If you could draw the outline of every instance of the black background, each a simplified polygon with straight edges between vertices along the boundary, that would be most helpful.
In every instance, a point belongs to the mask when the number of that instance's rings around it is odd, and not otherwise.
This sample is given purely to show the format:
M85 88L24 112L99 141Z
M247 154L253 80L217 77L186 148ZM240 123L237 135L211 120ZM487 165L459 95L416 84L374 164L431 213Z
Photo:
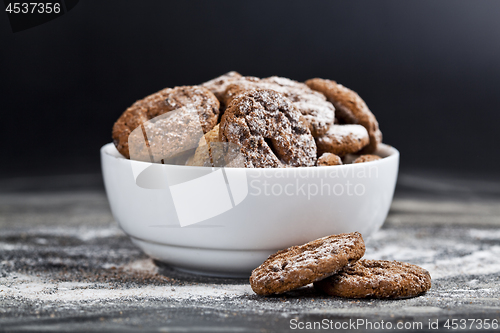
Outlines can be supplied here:
M99 147L111 141L111 129L114 122L125 109L136 100L165 87L197 84L231 70L247 75L261 76L280 75L301 81L313 77L331 78L357 91L365 100L378 119L386 142L400 149L403 169L426 169L483 174L499 173L500 156L497 150L500 114L500 1L269 1L97 1L85 0L60 18L28 30L13 34L5 13L0 14L0 86L1 95L0 168L2 176L53 173L99 172Z

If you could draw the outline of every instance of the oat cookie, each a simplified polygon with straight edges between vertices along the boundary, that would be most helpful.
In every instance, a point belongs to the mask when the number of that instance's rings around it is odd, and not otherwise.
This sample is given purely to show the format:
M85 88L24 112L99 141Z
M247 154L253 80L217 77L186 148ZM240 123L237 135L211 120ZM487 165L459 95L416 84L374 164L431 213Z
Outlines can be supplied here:
M431 278L429 272L416 265L394 261L380 260L371 260L361 259L352 265L345 268L339 273L323 280L319 281L314 284L317 289L321 290L330 295L335 296L351 298L389 298L393 299L414 297L424 293L431 288Z
M306 84L312 89L323 93L330 102L332 102L336 109L336 117L348 124L359 124L363 126L367 129L370 139L369 145L364 148L363 153L373 153L376 149L378 144L382 142L382 134L379 128L378 122L373 114L369 109L366 104L357 93L331 80L315 78L306 81Z
M361 155L361 156L355 159L353 163L362 163L374 161L379 160L382 158L376 155L366 154L365 155Z
M219 103L215 96L207 89L199 86L180 86L182 87L167 88L136 102L123 113L113 126L112 135L114 143L118 151L127 158L130 158L128 142L129 135L132 131L146 122L156 117L171 111L186 107L197 111L202 128L205 133L209 131L216 125L219 113Z
M311 134L315 137L319 136L325 133L330 125L333 125L335 116L335 109L332 103L328 102L325 96L309 88L306 84L282 77L274 76L262 79L254 77L243 77L232 82L228 87L223 98L224 102L227 106L230 101L243 91L256 88L273 90L288 98L299 110L310 125Z
M263 168L293 166L291 167L314 166L316 161L316 145L307 125L301 114L289 100L275 91L263 89L252 89L245 92L233 100L227 108L221 120L219 134L220 142L230 142L240 146L245 166Z
M343 164L341 158L337 155L330 153L324 153L318 158L317 162L317 166L326 166L341 165Z
M333 125L328 129L327 133L320 137L316 138L317 145L319 154L327 152L341 156L359 151L369 143L369 136L367 131L362 125Z
M294 246L271 255L263 264L253 270L250 279L250 283L254 292L260 295L280 294L306 285L323 279L336 273L350 263L359 259L364 255L365 247L361 234L357 232L353 233L334 235L321 238L300 246Z

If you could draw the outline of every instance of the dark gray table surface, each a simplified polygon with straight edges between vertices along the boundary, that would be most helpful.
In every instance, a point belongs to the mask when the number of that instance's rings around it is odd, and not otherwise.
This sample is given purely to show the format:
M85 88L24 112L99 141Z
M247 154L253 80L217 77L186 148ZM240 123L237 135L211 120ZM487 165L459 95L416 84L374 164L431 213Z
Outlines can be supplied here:
M436 331L428 327L438 322L441 331L479 330L500 320L500 182L489 179L468 179L432 174L407 173L400 175L397 192L388 218L382 229L367 241L366 258L397 260L418 264L431 272L433 286L430 291L420 297L402 300L356 300L327 297L318 293L310 286L280 296L260 297L253 293L247 280L203 277L183 273L150 259L134 246L113 221L99 175L81 175L7 179L0 179L0 331L125 331L130 330L172 332L265 332L297 330L304 325L322 324L317 330L344 326L345 330L397 330L398 325L418 331ZM448 319L458 325L456 330L444 326Z

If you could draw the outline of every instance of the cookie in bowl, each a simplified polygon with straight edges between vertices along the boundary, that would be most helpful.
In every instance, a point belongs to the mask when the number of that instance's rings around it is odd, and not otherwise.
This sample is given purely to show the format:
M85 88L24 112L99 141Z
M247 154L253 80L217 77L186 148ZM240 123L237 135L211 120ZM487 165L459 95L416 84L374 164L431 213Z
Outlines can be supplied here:
M296 167L315 166L317 150L315 142L309 130L307 123L294 105L286 98L273 90L261 89L252 89L243 93L231 101L221 120L219 136L221 142L229 142L239 145L247 167L267 168L291 166Z
M103 177L113 217L136 245L153 258L179 268L202 274L235 277L248 277L252 270L277 251L327 236L358 231L368 237L381 227L390 208L398 171L399 151L380 142L372 154L381 158L367 163L352 163L370 144L370 132L360 123L348 123L338 117L335 123L335 106L323 93L310 88L304 83L281 77L258 78L231 72L199 86L167 88L135 103L123 113L113 127L113 142L102 147L101 154Z

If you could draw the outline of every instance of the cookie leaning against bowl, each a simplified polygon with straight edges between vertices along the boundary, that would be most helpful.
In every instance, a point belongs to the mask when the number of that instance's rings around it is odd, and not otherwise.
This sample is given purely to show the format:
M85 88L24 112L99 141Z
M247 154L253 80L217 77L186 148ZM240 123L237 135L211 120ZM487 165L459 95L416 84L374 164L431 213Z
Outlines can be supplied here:
M124 112L115 123L112 130L112 136L115 146L119 152L127 158L130 158L128 138L132 131L146 122L156 117L171 111L179 109L186 106L196 109L198 113L200 122L204 133L208 132L216 125L219 113L219 103L217 99L210 91L203 87L197 86L182 86L173 88L167 88L137 101Z
M315 142L309 130L307 123L292 102L280 94L272 90L260 89L253 89L244 92L236 98L232 100L221 119L219 133L220 142L230 142L240 146L245 166L250 168L295 167L315 166L317 150Z
M363 153L372 153L376 150L378 145L382 142L382 134L379 128L379 125L374 115L369 109L363 99L355 92L332 80L316 78L310 79L305 82L311 89L318 91L324 94L328 100L335 106L336 112L335 114L337 118L342 119L345 123L352 124L359 124L363 126L367 129L370 139L369 144L363 149Z
M365 247L361 234L357 232L353 233L334 235L321 238L300 246L294 246L271 255L267 260L253 271L250 278L250 283L254 292L260 295L280 294L306 285L333 275L352 262L358 260L364 255Z
M402 262L382 260L373 260L361 259L352 265L343 269L340 273L315 283L315 287L332 296L336 296L350 298L388 298L393 299L414 297L422 294L431 288L431 278L429 272L418 266Z

